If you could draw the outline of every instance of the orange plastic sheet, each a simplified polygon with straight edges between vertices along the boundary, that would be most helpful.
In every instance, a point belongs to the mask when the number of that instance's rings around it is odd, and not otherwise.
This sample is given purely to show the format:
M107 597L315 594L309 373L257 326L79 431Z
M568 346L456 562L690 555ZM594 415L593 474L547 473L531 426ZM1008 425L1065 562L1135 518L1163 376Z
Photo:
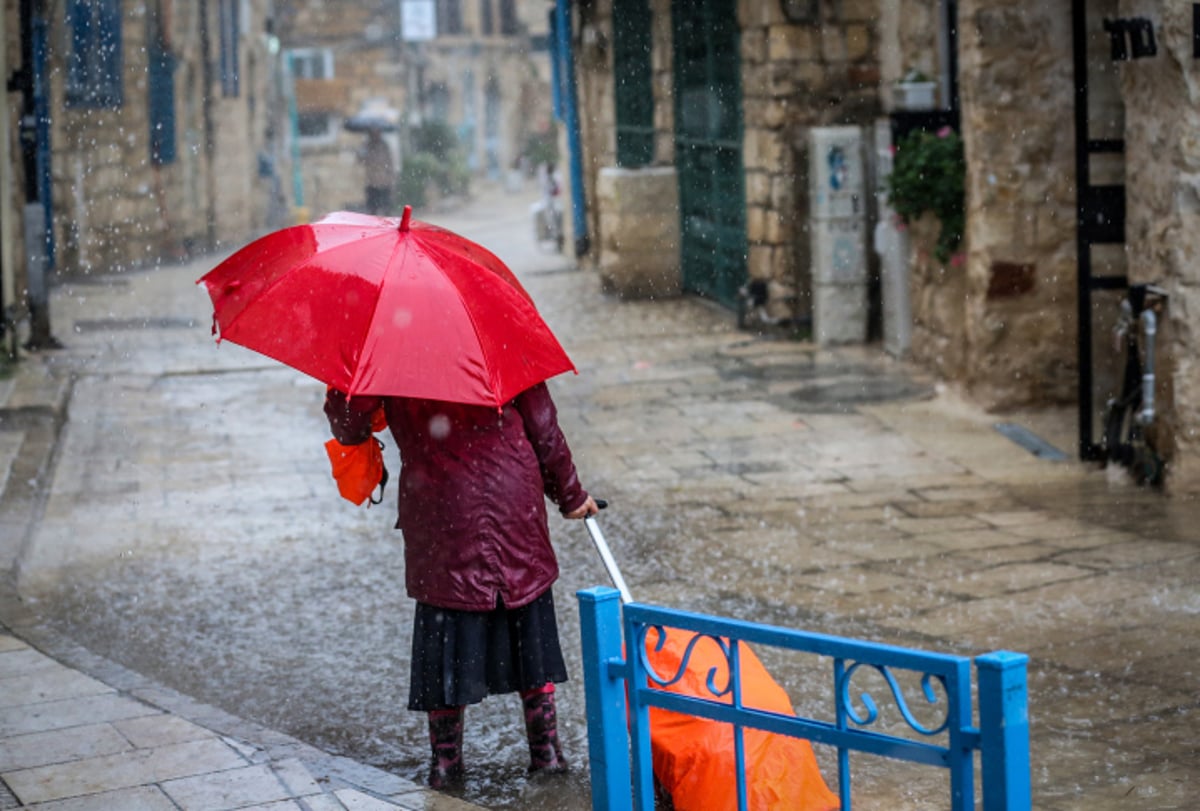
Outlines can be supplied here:
M721 811L737 809L734 738L732 725L653 708L649 709L654 773L671 797L676 811ZM803 739L743 728L749 810L832 811L839 808L839 800L823 780L810 743ZM727 658L713 639L701 636L694 647L683 677L665 690L728 704L732 703L732 693L717 697L707 687L709 671L716 669L713 684L720 691L728 682L729 668ZM787 694L771 676L748 645L739 644L743 706L793 716L795 710ZM655 650L659 635L653 627L647 635L647 654L656 674L667 679L679 672L692 633L669 628L662 650Z
M331 463L333 477L336 481L341 496L357 505L361 505L370 498L376 487L380 485L384 475L384 467L380 443L373 436L364 442L354 445L345 445L335 439L330 439L324 444Z

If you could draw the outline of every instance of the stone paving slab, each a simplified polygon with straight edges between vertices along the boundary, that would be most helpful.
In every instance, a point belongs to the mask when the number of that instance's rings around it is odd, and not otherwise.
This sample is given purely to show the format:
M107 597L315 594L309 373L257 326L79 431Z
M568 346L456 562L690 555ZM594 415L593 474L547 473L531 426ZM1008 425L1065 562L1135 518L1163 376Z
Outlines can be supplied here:
M223 736L146 702L118 693L115 689L63 665L11 635L0 633L0 799L9 795L18 806L47 811L225 811L231 809L342 811L349 809L464 811L476 807L373 769L346 762L321 770L322 755L311 750L309 763L295 757L273 757L258 746ZM275 739L276 746L306 749L282 735L257 735L261 742ZM347 784L347 774L362 786Z
M1079 463L1040 461L993 429L996 421L874 347L823 350L789 336L738 332L728 315L693 299L625 303L603 295L593 273L558 270L522 277L582 373L553 382L561 419L590 484L615 503L609 535L640 598L663 604L967 654L1001 646L1030 652L1035 798L1038 809L1188 808L1199 773L1195 758L1197 578L1197 510L1120 484ZM201 567L223 552L203 542L238 527L245 545L263 548L305 537L279 528L300 504L333 515L328 479L305 473L324 464L319 441L303 452L292 447L297 434L324 435L318 384L227 343L215 349L194 334L207 307L194 266L127 275L108 288L80 288L54 306L58 323L76 328L68 351L23 367L28 385L0 384L0 470L10 469L0 507L28 507L43 520L34 528L0 509L0 575L19 559L29 594L48 571L70 583L66 560L118 560L187 545ZM72 648L47 645L36 611L0 582L0 620L85 678L52 677L35 704L0 706L0 739L17 775L35 775L60 730L93 729L64 747L73 765L110 761L127 775L165 758L158 782L47 802L52 808L218 807L234 782L247 792L243 804L272 809L469 808L401 778L327 755ZM865 808L909 809L934 781L907 781L871 764L856 774ZM168 754L202 746L235 764L214 774L176 774ZM1037 422L1039 434L1070 455L1073 440L1070 408ZM885 402L830 402L859 378L890 387L896 398ZM29 655L23 652L0 679L32 692ZM820 705L803 678L786 682L802 707ZM230 448L270 449L248 464L231 459ZM54 410L69 398L72 418L57 437ZM258 420L232 418L247 399L263 405ZM254 491L253 509L225 509L232 495ZM29 450L56 450L60 463L48 469ZM71 781L45 770L46 785L67 792ZM0 652L22 652L23 644L0 633ZM163 753L135 765L128 765L129 752ZM358 525L341 517L322 533ZM52 471L50 493L34 485ZM200 532L191 516L206 515Z

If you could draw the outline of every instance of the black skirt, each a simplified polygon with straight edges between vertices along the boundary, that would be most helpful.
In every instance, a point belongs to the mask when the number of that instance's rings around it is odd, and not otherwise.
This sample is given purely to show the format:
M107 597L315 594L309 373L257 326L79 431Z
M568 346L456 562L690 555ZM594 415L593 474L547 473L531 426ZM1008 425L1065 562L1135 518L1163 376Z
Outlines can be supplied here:
M529 690L551 682L565 682L567 677L559 640L552 591L548 589L531 603L518 609L509 610L501 606L489 612L474 612L440 608L418 602L415 611L408 709L416 711L429 711L478 703L487 695Z

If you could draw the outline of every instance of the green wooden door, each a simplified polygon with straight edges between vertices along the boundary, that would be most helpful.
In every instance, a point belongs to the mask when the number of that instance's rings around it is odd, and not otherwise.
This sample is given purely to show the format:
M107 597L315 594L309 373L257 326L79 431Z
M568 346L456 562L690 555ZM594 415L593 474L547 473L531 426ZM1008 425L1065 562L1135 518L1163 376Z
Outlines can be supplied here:
M672 0L674 46L675 118L675 142L681 215L681 258L684 288L735 308L738 288L746 281L747 242L742 145L742 106L740 82L739 35L736 16L736 0Z

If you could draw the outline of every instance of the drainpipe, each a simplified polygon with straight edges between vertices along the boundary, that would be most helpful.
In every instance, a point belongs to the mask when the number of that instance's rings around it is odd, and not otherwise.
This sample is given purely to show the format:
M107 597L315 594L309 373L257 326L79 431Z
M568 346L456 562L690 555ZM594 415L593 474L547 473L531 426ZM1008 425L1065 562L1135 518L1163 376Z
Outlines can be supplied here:
M10 193L0 193L0 351L11 358L16 355L15 331L12 327L12 315L10 311L15 301L14 247L10 231L14 213ZM0 141L0 190L12 189L15 183L9 137L2 137ZM9 105L0 103L0 133L8 133L10 129ZM0 42L8 42L7 23L7 14L0 13Z
M562 91L563 117L567 131L569 159L569 172L572 201L572 220L576 258L586 255L591 247L587 228L583 176L581 138L576 93L575 73L570 11L570 0L556 0L555 15L555 33L557 44L557 53L562 71Z
M1144 361L1142 381L1142 408L1137 417L1138 422L1144 426L1151 424L1155 416L1155 344L1157 329L1157 321L1155 313L1149 309L1145 309L1141 314L1144 338Z
M47 277L48 261L47 201L44 196L49 190L42 181L43 167L39 158L40 135L47 136L46 121L39 121L44 101L43 74L40 63L45 54L46 21L43 13L42 0L21 0L19 8L20 13L22 66L10 81L8 88L22 92L22 113L19 125L19 141L21 146L24 183L23 237L26 255L27 296L30 316L31 334L26 344L27 349L61 348L61 343L51 334Z

